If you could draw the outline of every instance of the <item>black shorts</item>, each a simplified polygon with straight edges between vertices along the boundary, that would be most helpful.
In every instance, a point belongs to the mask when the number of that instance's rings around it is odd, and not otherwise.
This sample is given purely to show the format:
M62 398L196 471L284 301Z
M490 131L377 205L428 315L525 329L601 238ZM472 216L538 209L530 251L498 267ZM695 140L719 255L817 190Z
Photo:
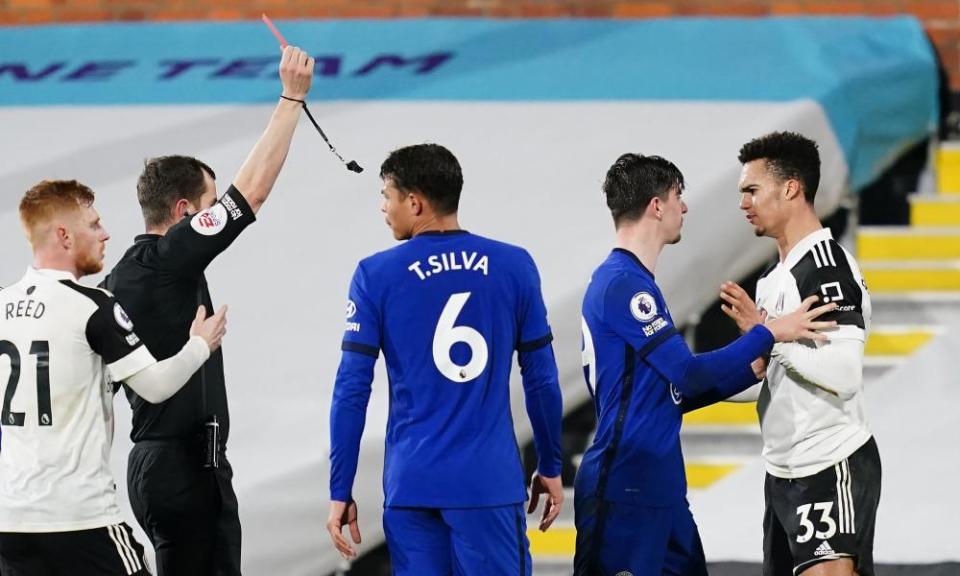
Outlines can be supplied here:
M134 538L130 528L125 522L117 525L78 531L43 533L0 533L0 573L4 576L149 576L143 548Z
M816 563L843 558L853 558L859 576L873 576L873 544L876 514L880 496L881 478L881 464L875 440L871 438L848 458L812 476L794 479L783 479L767 474L765 483L764 548L763 576L796 576Z

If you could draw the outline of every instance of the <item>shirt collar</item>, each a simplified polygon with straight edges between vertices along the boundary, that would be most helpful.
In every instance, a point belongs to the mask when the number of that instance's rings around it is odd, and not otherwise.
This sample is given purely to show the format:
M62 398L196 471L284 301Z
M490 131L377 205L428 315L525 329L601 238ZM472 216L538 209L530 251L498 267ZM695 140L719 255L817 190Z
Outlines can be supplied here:
M78 281L71 273L66 271L46 268L38 269L28 265L26 276L31 277L40 277L59 281L60 280L69 280L74 282Z
M455 230L432 230L421 232L416 236L449 236L463 234L468 234L469 232L463 229L457 229Z
M654 274L647 268L635 253L629 250L617 247L613 249L613 253L619 253L627 257L634 262L647 274L652 278L655 278Z
M812 249L815 244L825 241L833 239L832 233L829 228L821 228L811 233L802 239L791 249L783 263L787 269L791 269L803 258L806 253Z

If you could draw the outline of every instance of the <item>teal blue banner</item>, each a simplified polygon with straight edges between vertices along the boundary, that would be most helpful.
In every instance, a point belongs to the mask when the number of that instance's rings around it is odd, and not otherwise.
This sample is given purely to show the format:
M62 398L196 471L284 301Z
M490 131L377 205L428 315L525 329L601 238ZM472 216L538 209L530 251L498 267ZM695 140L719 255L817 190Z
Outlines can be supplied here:
M599 100L766 101L817 100L825 109L850 160L854 186L865 184L900 149L928 132L936 116L936 73L933 52L917 20L900 18L672 19L631 21L585 20L499 20L277 21L286 38L317 57L316 82L310 98L332 100L580 101ZM0 105L77 105L254 103L273 101L277 95L276 70L280 51L271 33L259 22L236 23L110 24L0 28ZM881 131L863 128L871 123L883 124Z

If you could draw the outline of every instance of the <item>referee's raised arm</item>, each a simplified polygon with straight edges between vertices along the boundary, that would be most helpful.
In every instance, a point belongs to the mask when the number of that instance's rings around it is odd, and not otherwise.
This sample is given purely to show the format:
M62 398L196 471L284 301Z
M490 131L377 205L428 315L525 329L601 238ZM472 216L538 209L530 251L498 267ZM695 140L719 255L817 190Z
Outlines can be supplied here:
M279 68L282 86L281 98L267 126L228 189L218 197L214 169L196 158L184 156L166 156L148 159L137 183L137 197L143 213L145 228L104 281L138 327L138 335L159 361L170 358L185 346L197 308L215 309L204 271L256 218L255 214L267 198L284 163L312 78L314 60L296 47L286 47ZM131 438L134 443L128 462L128 493L135 516L156 549L158 576L240 576L241 530L237 499L232 485L233 469L227 454L231 424L224 373L224 351L217 348L177 393L156 404L141 395L137 386L128 381L123 385L132 410Z
M297 47L288 46L284 49L279 70L283 89L280 100L266 129L235 176L233 184L247 201L253 212L257 213L271 191L286 158L301 112L302 104L311 86L314 68L314 59Z

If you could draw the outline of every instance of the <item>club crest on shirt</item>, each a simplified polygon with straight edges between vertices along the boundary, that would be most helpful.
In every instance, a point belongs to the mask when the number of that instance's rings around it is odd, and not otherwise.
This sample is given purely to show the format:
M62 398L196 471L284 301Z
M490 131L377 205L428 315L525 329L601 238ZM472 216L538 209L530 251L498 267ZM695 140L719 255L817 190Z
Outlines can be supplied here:
M227 222L227 215L225 207L220 202L213 206L194 215L191 221L191 225L194 230L203 235L211 236L220 232L225 226Z
M133 330L133 322L119 303L115 303L113 310L114 317L118 325L129 332Z
M647 322L654 318L657 314L657 307L656 302L653 296L646 292L639 292L630 300L630 310L633 316L640 322Z

